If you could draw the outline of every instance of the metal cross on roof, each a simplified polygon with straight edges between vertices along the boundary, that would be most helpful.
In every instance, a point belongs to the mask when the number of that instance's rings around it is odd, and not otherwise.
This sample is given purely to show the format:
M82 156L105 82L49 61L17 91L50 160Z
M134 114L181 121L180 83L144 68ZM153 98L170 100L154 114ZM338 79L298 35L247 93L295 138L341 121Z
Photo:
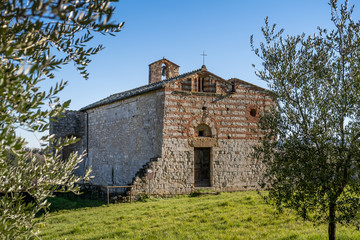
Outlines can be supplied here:
M199 55L203 56L203 65L205 65L205 56L207 56L207 53L206 55L204 50L202 54Z

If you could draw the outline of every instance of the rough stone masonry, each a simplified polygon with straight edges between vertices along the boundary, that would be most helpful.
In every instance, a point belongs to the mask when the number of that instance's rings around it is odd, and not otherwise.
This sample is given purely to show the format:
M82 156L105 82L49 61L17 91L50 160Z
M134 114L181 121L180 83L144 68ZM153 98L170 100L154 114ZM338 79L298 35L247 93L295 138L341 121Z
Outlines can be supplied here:
M80 138L79 142L62 150L64 159L73 151L87 151L87 156L77 170L76 174L83 175L86 168L91 167L93 177L91 184L111 186L122 185L133 185L133 194L147 193L149 185L148 174L152 171L151 190L152 194L161 196L166 195L188 194L199 188L204 188L222 191L248 190L257 188L257 183L262 171L262 166L251 158L250 154L259 137L255 131L259 115L275 104L274 100L268 92L264 89L236 78L225 80L208 71L204 65L200 69L179 75L179 66L164 58L149 65L149 84L135 89L115 94L87 106L77 111L67 111L64 117L51 122L51 133L57 137L76 136Z

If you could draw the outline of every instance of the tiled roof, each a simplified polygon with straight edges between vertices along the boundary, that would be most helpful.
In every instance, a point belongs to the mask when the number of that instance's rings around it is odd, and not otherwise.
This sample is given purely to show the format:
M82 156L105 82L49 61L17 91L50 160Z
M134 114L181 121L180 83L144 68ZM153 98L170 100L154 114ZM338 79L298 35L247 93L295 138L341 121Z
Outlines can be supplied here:
M268 90L256 85L245 81L237 78L231 78L226 81L235 81L241 84L247 86L245 87L250 87L255 89L257 90L264 91L268 91Z
M245 81L237 78L229 78L231 79L226 80L230 82L235 81L242 85L242 86L253 89L254 90L266 93L273 96L274 94L273 92L269 90L259 86Z
M138 95L155 90L162 88L166 83L185 77L198 72L202 69L198 69L193 71L179 75L175 77L161 81L146 85L133 89L123 92L111 95L108 97L91 104L80 109L80 111L85 111L92 108L112 103L121 100Z

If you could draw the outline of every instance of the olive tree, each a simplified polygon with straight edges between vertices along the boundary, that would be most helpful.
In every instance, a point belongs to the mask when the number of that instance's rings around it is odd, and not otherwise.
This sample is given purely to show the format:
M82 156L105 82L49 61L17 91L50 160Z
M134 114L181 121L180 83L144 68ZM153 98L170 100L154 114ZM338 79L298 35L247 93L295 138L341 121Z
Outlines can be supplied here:
M41 81L54 81L54 71L59 69L66 64L72 63L86 80L89 76L86 68L90 61L90 57L104 48L101 44L95 47L88 47L90 41L96 33L113 35L122 28L123 23L115 23L109 22L115 9L110 4L111 0L8 0L0 3L0 136L0 239L27 239L36 237L36 228L35 214L42 209L47 209L49 205L46 199L56 191L77 191L74 182L81 180L72 174L73 170L82 159L82 154L72 154L67 161L63 161L60 157L62 147L75 142L74 138L66 139L60 143L53 142L52 136L43 137L44 142L52 142L54 150L47 149L41 159L35 156L30 156L25 149L26 140L16 135L16 129L22 128L32 132L44 132L48 130L49 124L48 119L58 117L69 104L69 101L61 102L57 94L65 87L66 82L62 81L53 84L52 88L45 90L40 87Z
M257 147L255 156L262 161L266 169L260 185L269 190L267 200L280 208L285 207L295 209L300 216L308 220L327 223L329 239L336 239L336 223L357 223L360 204L360 140L360 22L351 18L354 8L346 1L340 4L337 0L330 0L332 29L328 30L320 27L314 35L283 36L284 29L277 31L275 25L269 25L267 17L262 31L265 41L255 48L252 36L251 43L254 52L262 61L262 67L256 70L257 76L266 82L277 100L277 105L263 115L259 124L262 137Z

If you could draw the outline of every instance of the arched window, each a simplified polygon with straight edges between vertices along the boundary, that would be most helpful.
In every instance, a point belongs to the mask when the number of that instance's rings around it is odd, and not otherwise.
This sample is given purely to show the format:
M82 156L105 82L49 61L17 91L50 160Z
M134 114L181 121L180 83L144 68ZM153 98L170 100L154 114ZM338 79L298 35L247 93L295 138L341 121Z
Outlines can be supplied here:
M212 135L210 127L205 124L199 124L195 129L195 137L212 137Z
M203 92L204 83L204 79L200 77L198 79L198 92Z
M236 89L235 82L232 82L231 85L231 92L236 92Z
M167 66L164 62L161 67L161 80L166 80L167 76L167 69L168 71Z
M214 80L212 80L208 77L198 77L197 82L197 91L200 92L210 92L215 93L216 91L216 81Z

